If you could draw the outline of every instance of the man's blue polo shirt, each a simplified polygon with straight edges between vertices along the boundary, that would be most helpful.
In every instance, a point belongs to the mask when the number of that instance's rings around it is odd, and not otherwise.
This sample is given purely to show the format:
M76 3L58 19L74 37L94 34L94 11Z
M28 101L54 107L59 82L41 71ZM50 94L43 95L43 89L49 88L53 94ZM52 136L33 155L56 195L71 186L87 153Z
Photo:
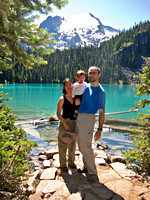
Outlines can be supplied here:
M83 94L82 100L78 111L80 113L93 114L98 113L96 112L100 109L104 109L105 107L105 92L102 86L100 85L96 87L91 87L91 84L89 83L86 88Z

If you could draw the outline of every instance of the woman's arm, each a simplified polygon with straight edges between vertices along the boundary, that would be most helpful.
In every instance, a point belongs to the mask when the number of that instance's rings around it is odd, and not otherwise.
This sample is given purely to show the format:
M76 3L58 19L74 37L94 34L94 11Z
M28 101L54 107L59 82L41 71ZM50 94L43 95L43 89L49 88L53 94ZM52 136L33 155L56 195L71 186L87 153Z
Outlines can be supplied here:
M57 115L59 119L63 125L65 129L65 130L70 131L70 127L68 125L65 121L61 114L61 111L63 107L64 101L64 97L63 96L61 97L60 98L57 105Z

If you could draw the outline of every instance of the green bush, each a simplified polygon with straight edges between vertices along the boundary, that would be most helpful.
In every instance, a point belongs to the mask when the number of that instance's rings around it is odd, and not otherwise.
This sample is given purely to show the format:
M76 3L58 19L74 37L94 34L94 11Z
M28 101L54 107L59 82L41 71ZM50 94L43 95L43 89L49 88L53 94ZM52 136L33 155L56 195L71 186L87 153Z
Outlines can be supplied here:
M137 162L137 166L138 164L142 172L146 172L149 176L150 174L150 111L149 109L147 114L139 114L138 118L136 120L140 121L141 122L139 126L140 126L140 130L138 129L133 130L132 132L133 132L135 136L134 145L132 149L131 148L123 152L125 157L126 157L127 162L130 163ZM150 94L150 67L148 66L147 66L143 68L143 72L141 75L135 76L141 78L141 84L136 86L137 87L133 89L137 91L137 96L147 95L147 98ZM150 103L150 99L149 98L136 102L134 110L136 108L143 108L146 106L147 106L147 108Z
M1 189L12 190L14 189L20 184L21 180L26 179L28 175L29 169L28 159L29 159L32 148L33 147L37 146L37 143L35 143L27 138L27 133L21 128L17 128L19 127L15 126L15 121L16 117L15 115L10 113L11 109L4 105L4 100L9 100L7 99L2 99L2 97L6 95L2 92L0 92L0 181L0 187ZM2 87L1 85L0 90Z

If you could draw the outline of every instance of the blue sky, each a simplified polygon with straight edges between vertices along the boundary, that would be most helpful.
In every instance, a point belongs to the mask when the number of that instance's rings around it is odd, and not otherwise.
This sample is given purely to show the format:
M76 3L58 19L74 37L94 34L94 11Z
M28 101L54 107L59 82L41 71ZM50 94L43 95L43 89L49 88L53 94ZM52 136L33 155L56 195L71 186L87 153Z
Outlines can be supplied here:
M104 25L108 25L118 29L122 30L125 28L126 30L132 27L136 24L137 24L141 21L143 22L146 20L150 20L150 0L68 0L69 2L67 5L59 10L54 7L54 8L53 12L48 15L70 14L85 13L89 12L93 14L95 17L99 18ZM41 19L43 20L48 16L45 16Z

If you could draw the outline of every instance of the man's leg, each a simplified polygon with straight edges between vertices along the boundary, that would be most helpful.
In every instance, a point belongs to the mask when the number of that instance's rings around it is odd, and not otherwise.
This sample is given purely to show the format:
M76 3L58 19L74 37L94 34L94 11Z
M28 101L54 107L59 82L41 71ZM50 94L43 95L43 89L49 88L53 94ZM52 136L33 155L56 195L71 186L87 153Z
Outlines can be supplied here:
M77 121L77 138L79 149L81 152L83 156L83 161L85 165L85 166L88 170L88 173L91 174L97 174L97 172L96 168L94 155L92 147L91 148L93 136L93 132L95 121L95 115L93 114L87 114L79 113Z

